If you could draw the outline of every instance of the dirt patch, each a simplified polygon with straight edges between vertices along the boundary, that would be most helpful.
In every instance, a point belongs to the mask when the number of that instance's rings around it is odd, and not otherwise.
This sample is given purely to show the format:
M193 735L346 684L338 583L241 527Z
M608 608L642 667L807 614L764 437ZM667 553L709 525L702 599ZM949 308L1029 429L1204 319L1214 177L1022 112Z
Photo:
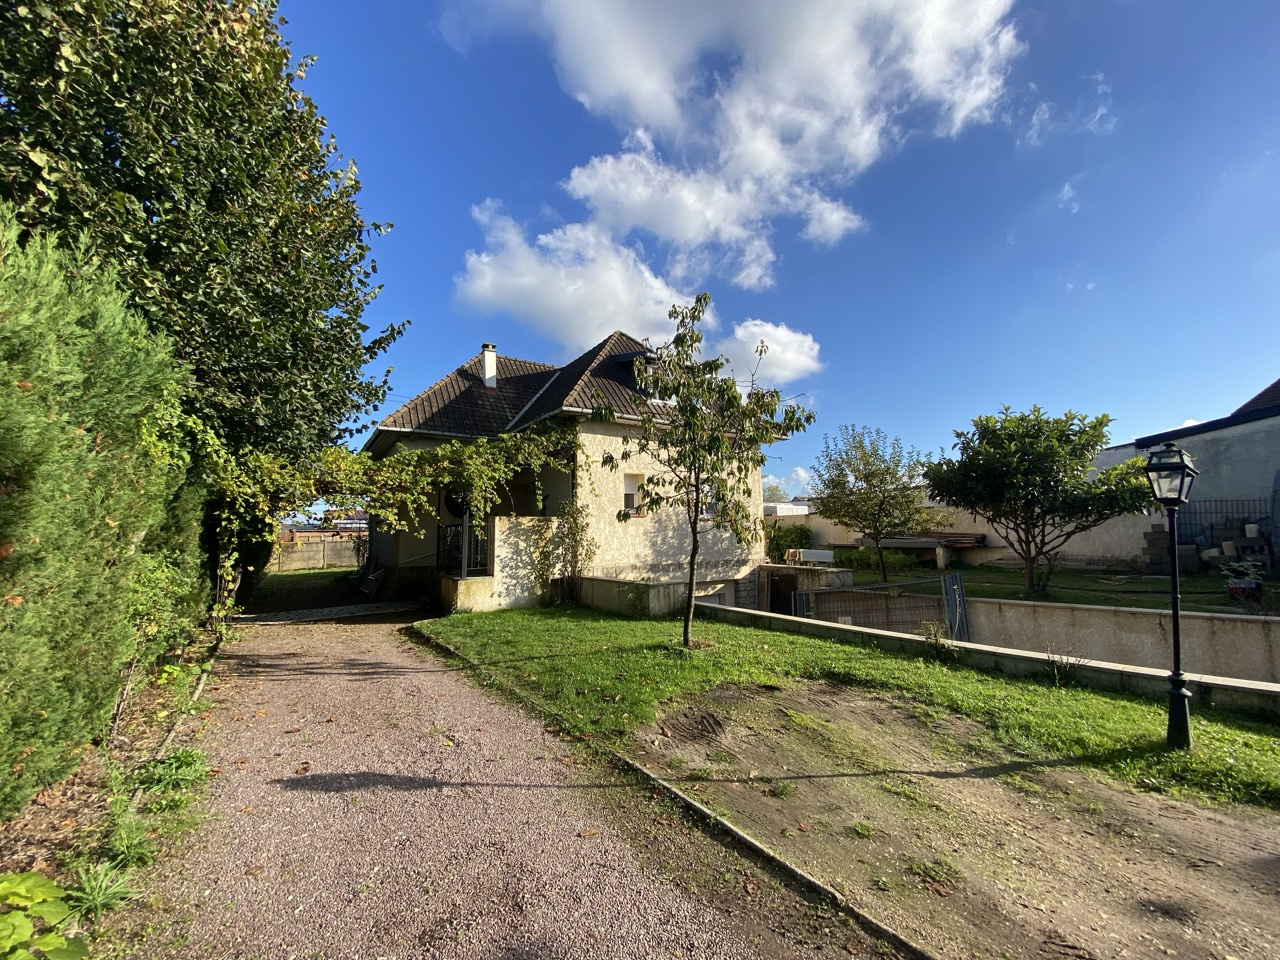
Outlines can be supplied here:
M979 726L830 684L811 683L784 690L723 688L673 710L635 737L633 753L764 844L842 892L856 907L945 957L1109 958L1113 957L1270 958L1280 955L1280 814L1247 808L1204 808L1166 797L1130 792L1076 767L1011 756L995 749Z

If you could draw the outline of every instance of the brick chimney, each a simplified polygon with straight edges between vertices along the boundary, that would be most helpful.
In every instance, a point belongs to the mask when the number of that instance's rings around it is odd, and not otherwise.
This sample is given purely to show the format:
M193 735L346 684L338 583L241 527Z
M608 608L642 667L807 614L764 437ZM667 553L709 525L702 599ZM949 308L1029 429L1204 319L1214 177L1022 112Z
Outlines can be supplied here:
M491 343L483 343L482 348L482 369L485 388L493 390L497 389L497 361L496 346Z

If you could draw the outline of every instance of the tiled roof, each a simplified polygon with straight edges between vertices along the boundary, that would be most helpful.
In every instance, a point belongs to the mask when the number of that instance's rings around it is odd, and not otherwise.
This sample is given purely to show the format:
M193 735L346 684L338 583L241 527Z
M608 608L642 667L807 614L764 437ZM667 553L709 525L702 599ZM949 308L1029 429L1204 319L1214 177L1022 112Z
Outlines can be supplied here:
M1232 415L1244 413L1280 405L1280 378L1234 411Z
M507 430L509 423L547 383L556 372L555 366L497 355L497 388L491 391L483 386L482 354L477 355L379 422L379 429L461 437L495 436Z
M525 428L540 420L564 412L580 413L609 403L619 418L636 417L643 402L636 391L633 361L647 350L641 342L619 330L563 367L497 355L497 388L491 391L483 386L483 354L479 354L380 421L365 449L370 449L380 432L408 432L441 436L466 437L492 436Z
M510 429L521 429L539 420L563 411L579 412L593 409L603 404L611 405L619 418L636 417L639 411L633 365L634 359L647 351L643 344L621 331L616 332L559 370L555 377L527 409L519 413L517 420L511 424Z

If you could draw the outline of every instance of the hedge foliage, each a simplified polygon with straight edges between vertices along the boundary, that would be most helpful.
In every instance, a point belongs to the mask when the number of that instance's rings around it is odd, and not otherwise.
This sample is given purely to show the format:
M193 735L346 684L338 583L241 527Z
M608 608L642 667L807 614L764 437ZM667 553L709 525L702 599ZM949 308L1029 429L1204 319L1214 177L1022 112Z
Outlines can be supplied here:
M782 525L776 519L772 521L766 519L764 523L766 552L770 563L783 563L787 549L807 549L813 546L813 535L810 527L803 525Z
M182 376L166 343L147 332L145 322L127 309L111 269L90 261L80 249L58 250L52 237L35 235L19 245L19 228L9 207L0 206L0 819L12 815L35 791L69 773L86 743L103 730L131 658L155 656L159 648L180 641L190 621L185 615L200 599L194 520L201 501L198 490L185 485L188 464L178 441Z

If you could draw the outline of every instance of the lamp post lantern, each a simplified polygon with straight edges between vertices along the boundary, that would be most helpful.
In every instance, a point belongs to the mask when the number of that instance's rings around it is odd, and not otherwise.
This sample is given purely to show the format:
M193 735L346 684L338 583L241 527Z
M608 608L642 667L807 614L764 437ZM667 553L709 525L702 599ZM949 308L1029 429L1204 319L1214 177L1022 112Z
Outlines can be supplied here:
M1155 499L1165 508L1168 524L1171 583L1171 630L1173 649L1173 667L1170 675L1168 724L1166 742L1170 749L1189 749L1191 745L1189 717L1189 699L1191 695L1186 689L1186 680L1181 668L1179 570L1177 544L1177 512L1179 507L1187 502L1197 472L1191 456L1168 441L1163 448L1152 452L1145 467Z

